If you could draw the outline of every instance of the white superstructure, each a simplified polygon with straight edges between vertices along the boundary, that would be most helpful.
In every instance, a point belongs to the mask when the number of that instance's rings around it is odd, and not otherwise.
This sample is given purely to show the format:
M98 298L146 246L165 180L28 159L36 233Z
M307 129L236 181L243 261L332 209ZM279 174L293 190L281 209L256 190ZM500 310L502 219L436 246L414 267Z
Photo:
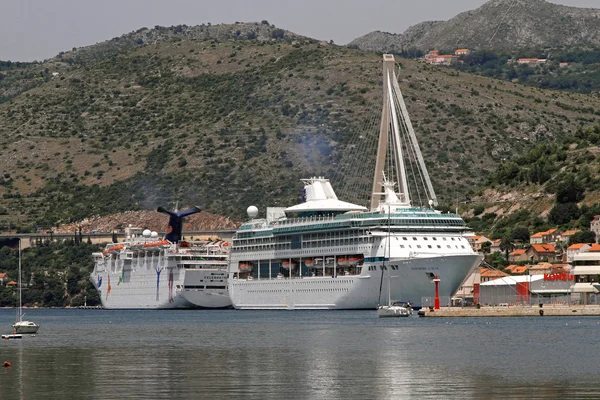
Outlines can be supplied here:
M205 308L223 308L231 305L226 286L228 257L228 243L223 241L213 242L188 242L182 241L175 243L159 239L156 232L144 231L128 227L126 242L108 244L103 252L93 254L95 261L95 266L90 278L99 293L104 309L159 309L200 307Z
M304 203L284 209L268 209L266 219L257 219L258 211L253 205L248 210L250 221L242 225L234 236L231 249L228 286L233 306L238 309L374 309L387 298L409 301L416 307L421 306L421 297L434 295L433 278L440 278L439 296L451 296L484 258L473 251L465 236L469 231L460 215L433 210L437 201L397 83L393 56L384 54L384 103L370 209L338 200L329 180L319 176L304 180L306 199ZM405 167L407 157L412 157L430 207L415 207L411 205L411 189ZM383 274L388 271L397 278L383 286ZM388 176L398 180L399 192L394 191L395 184L385 177L384 168ZM402 148L409 152L404 157Z

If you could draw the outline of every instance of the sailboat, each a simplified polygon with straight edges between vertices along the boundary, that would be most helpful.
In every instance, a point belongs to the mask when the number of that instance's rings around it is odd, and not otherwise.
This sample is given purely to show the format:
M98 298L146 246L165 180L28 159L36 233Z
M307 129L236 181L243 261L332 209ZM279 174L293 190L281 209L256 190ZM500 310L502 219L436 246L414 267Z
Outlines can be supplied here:
M21 274L22 276L21 267L21 241L19 238L19 260L18 271L19 275L18 279L19 295L19 305L17 313L17 320L12 326L14 330L15 334L35 334L41 326L34 322L22 320L24 315L22 309L22 281Z
M391 280L392 276L390 274L391 265L388 265L387 272L387 283L388 301L387 305L378 305L377 312L379 318L394 317L408 317L411 313L410 304L403 302L392 302L391 295ZM382 184L387 195L395 195L394 188L395 183L387 180L383 172L383 182ZM390 251L389 247L391 246L390 237L391 239L390 230L390 211L388 206L388 222L387 255L384 251L384 265L385 263L386 255L389 257ZM380 282L380 298L381 296L381 292L382 282ZM383 279L384 272L382 271L381 279Z

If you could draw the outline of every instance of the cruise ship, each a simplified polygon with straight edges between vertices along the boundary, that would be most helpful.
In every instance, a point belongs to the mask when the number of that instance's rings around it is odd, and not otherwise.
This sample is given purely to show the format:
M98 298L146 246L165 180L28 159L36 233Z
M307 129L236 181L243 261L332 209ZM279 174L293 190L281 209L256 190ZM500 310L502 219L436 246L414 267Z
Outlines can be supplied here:
M159 238L157 232L130 227L126 229L126 238L124 242L108 244L102 252L92 253L96 264L90 278L98 291L103 307L107 309L166 309L189 308L225 308L231 306L226 284L229 248L229 243L224 241L182 241L183 217L199 212L198 208L174 213L159 207L158 211L170 215L167 233L163 239Z
M304 180L305 202L286 208L267 208L265 218L258 218L258 209L254 206L248 207L249 220L236 231L231 245L228 286L233 307L238 309L374 309L386 299L410 301L416 308L421 306L423 297L434 297L434 280L439 282L439 296L451 296L482 261L483 256L473 251L466 238L471 233L459 214L436 211L437 200L397 82L394 56L385 54L383 62L383 107L373 179L370 207L339 200L329 180L321 176ZM406 165L408 161L412 170L418 168L416 183L409 183ZM416 206L411 203L411 195L426 196L426 205Z

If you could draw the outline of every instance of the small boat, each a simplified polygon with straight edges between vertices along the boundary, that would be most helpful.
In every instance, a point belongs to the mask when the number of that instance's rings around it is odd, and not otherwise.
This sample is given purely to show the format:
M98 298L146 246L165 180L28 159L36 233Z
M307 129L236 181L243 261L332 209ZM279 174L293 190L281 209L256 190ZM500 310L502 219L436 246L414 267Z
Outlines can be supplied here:
M310 258L310 259L305 260L305 264L307 268L313 268L315 263L314 259Z
M281 262L281 266L285 269L289 269L291 268L293 269L297 267L297 262L293 260L292 261L288 260L285 260Z
M348 257L344 256L338 256L337 260L337 264L338 266L343 267L349 266L349 264Z
M19 305L17 313L17 320L12 326L15 334L35 334L41 326L34 322L28 321L24 321L23 318L24 315L22 309L22 297L21 258L21 240L19 240L19 260L18 271L19 275L18 279L19 295Z
M1 338L5 340L14 339L22 339L22 335L20 334L10 334L6 335L2 335Z
M347 259L347 265L350 266L355 266L363 262L363 257L361 256L349 256Z
M121 252L122 249L123 251L124 245L120 244L106 248L103 252L104 255L113 254L117 254Z
M249 262L243 262L239 264L239 271L242 272L251 272L253 269L253 263Z
M379 318L394 317L407 317L411 315L411 313L408 308L407 308L402 305L395 305L396 303L389 305L382 305L377 307L377 313Z

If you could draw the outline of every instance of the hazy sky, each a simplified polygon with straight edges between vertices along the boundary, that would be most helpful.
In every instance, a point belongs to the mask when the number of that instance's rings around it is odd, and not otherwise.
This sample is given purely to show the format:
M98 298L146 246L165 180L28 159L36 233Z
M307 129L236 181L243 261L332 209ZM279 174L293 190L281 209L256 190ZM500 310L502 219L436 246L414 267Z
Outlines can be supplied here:
M252 22L266 19L277 26L300 34L318 39L333 40L338 44L345 44L357 37L374 30L401 33L411 25L427 20L446 20L463 11L475 9L487 0L252 0L0 0L0 60L24 61L41 60L54 56L61 51L97 43L144 27L180 25L196 25L208 22L213 23ZM582 7L600 7L600 0L550 0L554 3Z

